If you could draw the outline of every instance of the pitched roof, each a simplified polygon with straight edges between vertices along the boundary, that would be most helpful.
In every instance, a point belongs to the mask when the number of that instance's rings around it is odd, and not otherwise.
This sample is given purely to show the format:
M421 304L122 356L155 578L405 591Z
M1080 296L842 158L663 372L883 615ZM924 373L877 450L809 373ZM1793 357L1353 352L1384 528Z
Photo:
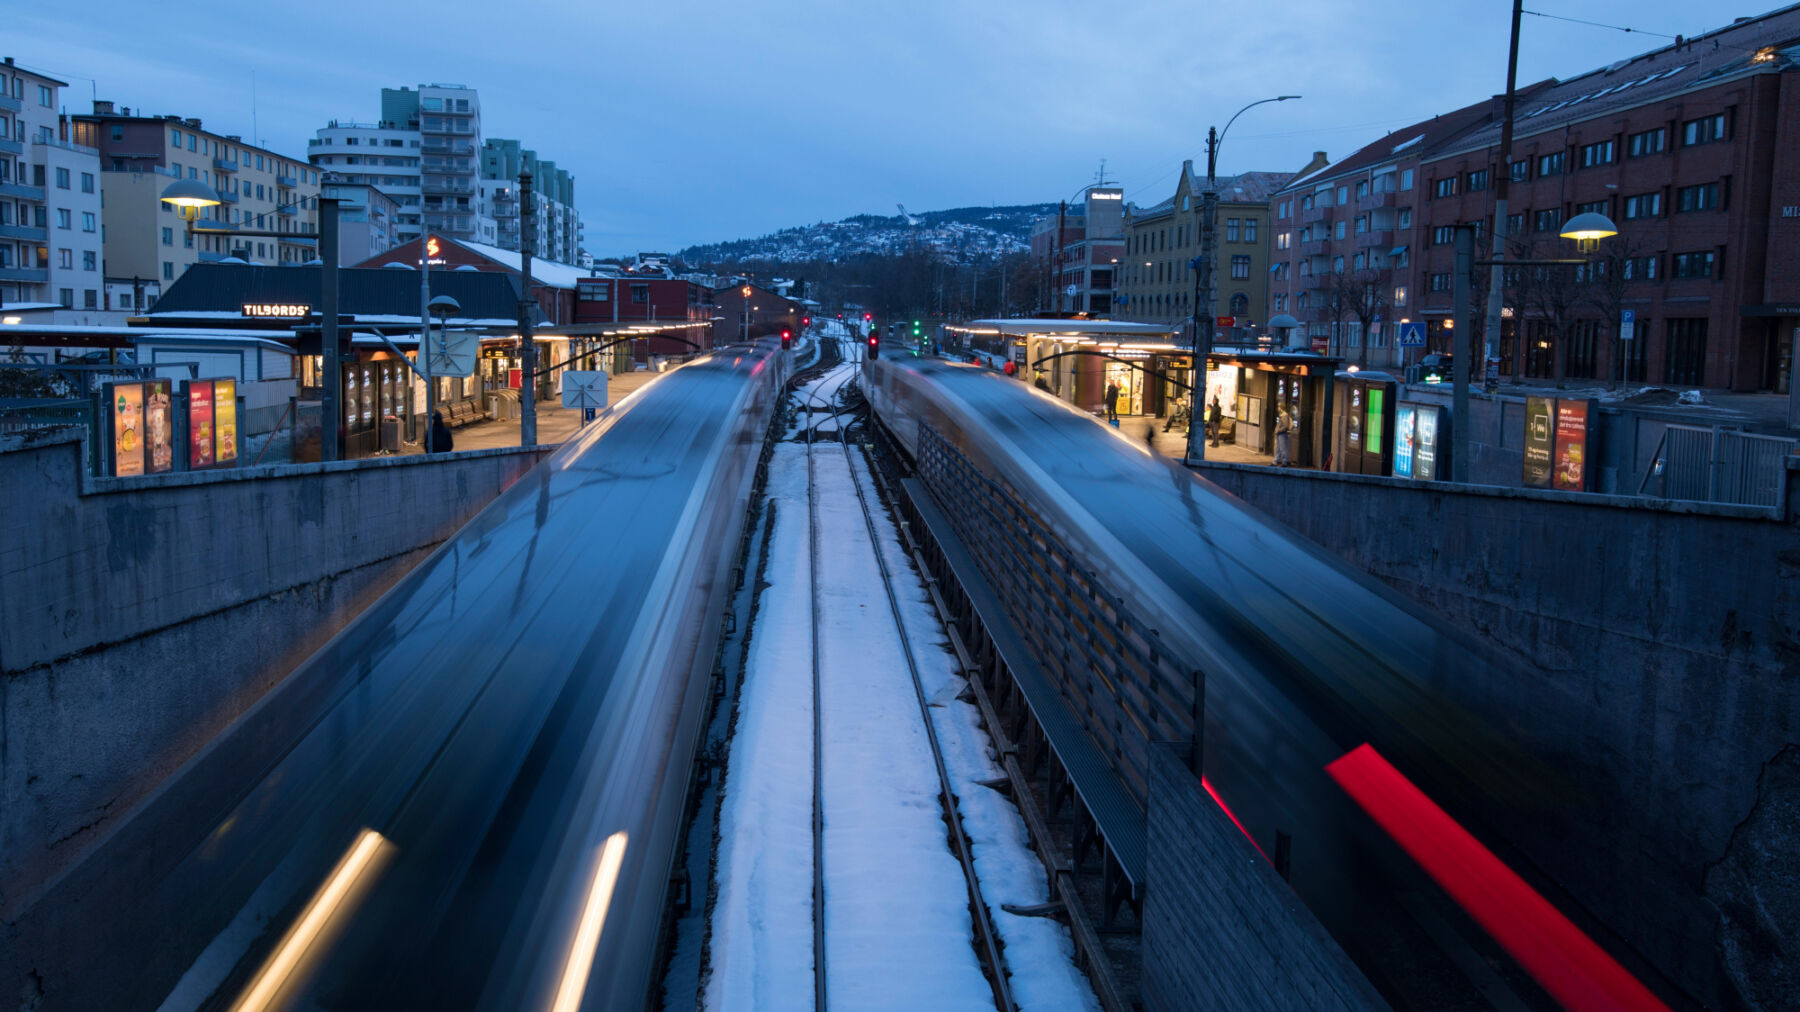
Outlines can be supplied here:
M1281 189L1292 190L1359 172L1400 157L1421 156L1432 153L1491 121L1497 121L1499 104L1491 98L1392 131L1310 174L1289 179ZM1535 83L1519 90L1522 95L1534 92L1546 85Z
M535 257L532 261L532 280L535 285L565 289L574 289L578 280L594 277L590 270L577 266ZM522 256L520 252L473 241L443 237L468 250L493 261L514 272L519 272Z
M314 266L268 266L201 263L190 266L159 298L150 318L240 317L242 305L258 303L299 304L317 308L320 304L321 268ZM340 312L363 318L378 317L417 321L419 317L419 285L416 271L387 268L342 268L338 270ZM517 319L518 293L512 276L498 271L432 271L431 284L433 295L450 295L461 305L458 320Z

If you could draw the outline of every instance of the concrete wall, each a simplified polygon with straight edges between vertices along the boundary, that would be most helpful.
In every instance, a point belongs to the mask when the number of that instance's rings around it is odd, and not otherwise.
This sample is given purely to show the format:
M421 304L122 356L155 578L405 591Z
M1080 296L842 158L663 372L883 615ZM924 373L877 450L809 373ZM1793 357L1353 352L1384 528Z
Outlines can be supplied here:
M1782 816L1800 809L1800 563L1800 529L1793 512L1800 472L1789 461L1787 512L1504 488L1466 487L1222 464L1205 465L1203 476L1438 613L1489 646L1520 661L1519 681L1475 683L1453 670L1439 673L1444 695L1500 727L1588 791L1579 799L1550 799L1521 826L1537 835L1517 841L1544 870L1595 905L1588 912L1671 976L1678 987L1711 1006L1781 1007L1755 997L1800 978L1800 890L1793 885L1791 857L1800 851L1800 823Z
M538 461L545 450L488 450L437 458L409 456L327 464L283 465L127 479L92 479L82 473L82 434L65 429L49 437L6 436L0 443L0 502L6 503L6 523L0 526L0 911L69 862L122 814L440 542Z
M1158 744L1151 751L1142 955L1144 1004L1150 1012L1263 1009L1360 1010L1389 1007L1306 907L1202 789L1200 782L1167 744Z

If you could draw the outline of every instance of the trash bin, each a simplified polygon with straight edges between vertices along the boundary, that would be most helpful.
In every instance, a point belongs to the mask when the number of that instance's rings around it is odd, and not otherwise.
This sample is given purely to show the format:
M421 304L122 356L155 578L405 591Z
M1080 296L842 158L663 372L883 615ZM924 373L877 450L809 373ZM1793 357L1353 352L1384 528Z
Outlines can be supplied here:
M386 415L381 418L379 429L380 450L387 453L399 453L401 448L401 437L400 418L390 415Z

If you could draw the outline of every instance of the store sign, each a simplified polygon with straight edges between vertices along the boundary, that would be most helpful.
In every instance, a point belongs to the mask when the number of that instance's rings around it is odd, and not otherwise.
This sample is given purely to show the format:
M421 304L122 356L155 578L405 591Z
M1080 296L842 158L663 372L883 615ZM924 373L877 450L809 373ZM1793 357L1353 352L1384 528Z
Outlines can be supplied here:
M1587 491L1589 470L1586 466L1588 456L1589 434L1594 402L1583 399L1556 399L1556 417L1554 487L1561 490Z
M211 381L190 381L187 386L188 402L188 465L190 469L199 469L214 466L214 421L213 400L214 386Z
M1403 403L1397 406L1393 474L1397 477L1413 477L1414 446L1417 410L1413 405Z
M113 443L113 475L120 477L136 476L145 473L146 461L143 417L144 383L116 383L111 385L109 401L111 408Z
M311 306L302 304L262 303L247 303L242 305L242 315L249 318L305 319L311 315Z
M1555 444L1555 398L1528 397L1526 403L1524 425L1522 482L1525 487L1547 488L1551 486Z

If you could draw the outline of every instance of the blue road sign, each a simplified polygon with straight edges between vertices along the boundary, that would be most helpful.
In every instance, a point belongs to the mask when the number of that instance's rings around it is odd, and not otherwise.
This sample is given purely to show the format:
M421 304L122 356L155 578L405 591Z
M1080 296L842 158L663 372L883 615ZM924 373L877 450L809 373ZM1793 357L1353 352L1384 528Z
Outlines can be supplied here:
M1398 344L1403 347L1422 347L1426 345L1426 325L1422 322L1407 322L1398 324Z

